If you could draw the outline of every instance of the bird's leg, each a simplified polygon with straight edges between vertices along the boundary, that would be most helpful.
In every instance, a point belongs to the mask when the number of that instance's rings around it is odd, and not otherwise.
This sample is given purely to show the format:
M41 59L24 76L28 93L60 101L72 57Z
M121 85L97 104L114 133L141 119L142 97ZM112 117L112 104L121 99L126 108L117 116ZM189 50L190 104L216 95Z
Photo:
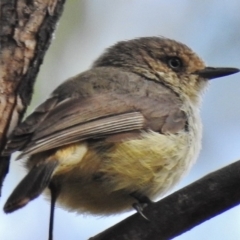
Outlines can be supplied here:
M133 203L133 207L142 217L148 221L150 220L144 215L143 210L145 207L152 203L152 202L148 197L137 192L134 192L129 195L131 196L137 200L138 202Z
M51 181L48 187L49 187L51 195L51 200L50 211L49 228L49 240L53 240L53 233L54 219L54 215L55 205L57 198L58 197L60 192L60 188L58 187L57 186L53 181Z

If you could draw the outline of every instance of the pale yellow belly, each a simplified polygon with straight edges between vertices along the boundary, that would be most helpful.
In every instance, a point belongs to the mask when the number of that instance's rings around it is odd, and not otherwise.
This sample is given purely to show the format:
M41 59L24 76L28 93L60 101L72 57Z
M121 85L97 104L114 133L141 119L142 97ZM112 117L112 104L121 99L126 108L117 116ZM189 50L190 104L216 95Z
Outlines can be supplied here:
M195 159L197 153L193 148L189 133L183 132L176 135L163 135L153 132L148 133L143 133L142 139L131 140L121 143L114 144L114 146L99 151L95 151L85 143L71 145L62 150L58 150L56 154L60 160L60 165L55 172L53 177L61 186L61 193L59 199L59 203L70 210L76 210L80 212L88 212L94 214L111 214L130 209L133 202L137 201L128 195L136 191L152 199L155 197L164 193L172 187L184 174ZM69 157L75 154L75 158ZM77 158L78 154L81 158Z

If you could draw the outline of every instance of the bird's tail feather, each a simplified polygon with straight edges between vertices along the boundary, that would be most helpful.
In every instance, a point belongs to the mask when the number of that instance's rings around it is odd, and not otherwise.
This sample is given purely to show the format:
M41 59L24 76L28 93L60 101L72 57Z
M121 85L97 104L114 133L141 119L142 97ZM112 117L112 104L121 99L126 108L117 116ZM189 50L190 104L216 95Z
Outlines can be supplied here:
M50 160L52 161L47 161L41 162L34 166L33 167L30 171L17 186L8 199L4 207L4 209L5 213L9 213L14 211L24 206L30 201L39 196L45 188L49 185L51 178L52 174L54 170L58 164L58 161Z

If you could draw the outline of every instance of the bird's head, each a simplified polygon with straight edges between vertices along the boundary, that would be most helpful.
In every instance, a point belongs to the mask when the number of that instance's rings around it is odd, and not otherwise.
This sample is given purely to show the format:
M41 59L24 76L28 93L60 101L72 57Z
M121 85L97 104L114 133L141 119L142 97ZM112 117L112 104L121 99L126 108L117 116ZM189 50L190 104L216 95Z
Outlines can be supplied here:
M206 67L204 63L197 54L193 52L190 48L183 44L170 39L157 37L145 37L127 41L123 41L118 43L106 50L106 52L95 61L93 67L105 67L109 66L122 68L145 77L146 79L156 81L170 88L181 97L190 99L194 101L197 100L201 92L206 86L209 79L211 79L224 76L238 72L239 70L235 68L218 68Z

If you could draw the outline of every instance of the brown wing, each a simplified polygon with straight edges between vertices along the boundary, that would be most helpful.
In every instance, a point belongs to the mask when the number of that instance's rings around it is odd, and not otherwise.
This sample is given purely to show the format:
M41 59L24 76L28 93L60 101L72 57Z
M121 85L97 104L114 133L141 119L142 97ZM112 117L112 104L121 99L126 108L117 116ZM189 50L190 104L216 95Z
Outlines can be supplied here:
M169 132L175 133L184 128L186 121L185 115L177 104L167 100L167 98L161 101L144 96L133 96L129 94L121 94L112 93L108 94L98 94L92 97L82 98L70 98L58 103L54 97L50 98L44 103L17 128L13 133L9 141L5 150L5 155L9 154L17 150L23 150L22 155L30 155L59 147L68 144L84 140L116 135L120 133L125 133L136 130L147 129L147 128L164 133Z
M44 103L15 130L10 138L4 153L6 155L18 150L23 150L23 155L29 155L58 147L64 145L89 138L98 138L103 136L120 132L125 132L143 128L145 124L145 117L129 103L118 98L118 95L108 94L85 98L71 98L57 104L55 101L52 101L51 107L45 107ZM46 104L49 105L49 100L47 100ZM44 114L42 109L46 110Z

